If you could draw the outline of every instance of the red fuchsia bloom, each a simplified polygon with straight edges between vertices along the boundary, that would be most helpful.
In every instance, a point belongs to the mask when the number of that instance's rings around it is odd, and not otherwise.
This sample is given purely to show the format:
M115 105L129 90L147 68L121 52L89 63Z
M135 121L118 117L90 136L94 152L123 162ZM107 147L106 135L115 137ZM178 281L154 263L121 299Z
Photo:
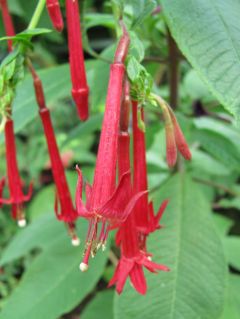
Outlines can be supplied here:
M62 31L64 26L61 12L59 2L58 0L47 0L46 2L46 6L51 20L54 27L58 32L60 32Z
M29 67L33 78L36 98L39 108L39 114L41 118L48 147L48 150L51 162L51 167L54 180L56 187L56 194L55 211L57 219L66 223L67 224L69 233L72 239L72 243L75 247L80 244L79 240L75 232L75 222L78 217L77 211L74 209L63 166L57 144L51 120L50 113L46 105L45 100L44 93L41 80L36 73L30 62L29 63Z
M134 152L133 156L134 162L134 183L133 181L134 192L137 193L148 189L147 174L146 153L145 138L145 134L138 126L138 112L141 112L141 119L144 123L144 112L143 108L138 109L138 105L137 101L132 101L133 133L133 144ZM154 232L155 230L160 228L159 222L166 207L168 203L168 200L165 200L160 207L156 215L154 215L153 205L151 201L149 204L148 195L149 194L145 194L136 204L134 211L136 225L138 229L139 235L138 241L140 249L146 251L146 239L149 233Z
M11 16L9 12L7 1L8 0L0 0L0 6L2 11L3 25L4 23L5 32L7 36L14 36L15 34L14 28ZM12 49L12 40L7 40L8 46L8 50L11 51Z
M29 201L31 197L32 193L32 184L30 184L29 190L27 195L24 195L22 188L22 183L19 172L17 162L16 151L16 147L15 143L14 134L13 122L11 118L7 118L5 125L5 131L4 129L5 134L6 156L7 173L8 181L8 186L10 195L9 199L0 198L0 204L12 204L12 215L13 219L17 220L20 227L25 227L26 223L24 212L23 203Z
M130 172L123 174L119 182L117 187L115 186L118 142L118 137L122 91L125 68L123 63L126 56L129 44L129 37L124 28L124 33L120 41L115 55L114 62L111 66L109 83L105 110L97 157L94 179L92 189L87 183L86 188L86 206L82 201L82 192L83 184L81 171L77 168L78 172L78 181L76 193L76 205L79 215L89 219L89 230L87 235L85 252L83 261L80 265L80 269L85 272L88 268L89 256L94 256L98 248L105 245L109 230L124 222L132 210L136 202L143 194L139 193L131 198L126 193ZM100 232L98 233L98 223L102 223Z
M77 106L78 113L81 120L85 121L88 117L88 99L89 89L87 84L86 73L84 63L84 57L83 53L82 40L80 20L78 0L66 0L66 10L67 22L68 40L69 54L70 68L72 83L72 96Z
M120 228L121 238L121 257L113 277L109 283L109 287L116 283L116 289L119 294L121 293L123 289L128 276L134 288L141 294L145 294L147 290L147 285L143 270L143 266L152 272L156 272L158 270L169 271L166 266L157 264L149 260L146 253L139 249L138 238L138 231L135 222L135 206L134 212L130 214L124 223ZM130 162L129 153L130 137L127 131L122 131L119 135L118 161L119 171L119 175L122 176L125 172L130 170ZM130 198L133 192L130 175L129 175L125 191ZM141 200L146 194L139 199Z

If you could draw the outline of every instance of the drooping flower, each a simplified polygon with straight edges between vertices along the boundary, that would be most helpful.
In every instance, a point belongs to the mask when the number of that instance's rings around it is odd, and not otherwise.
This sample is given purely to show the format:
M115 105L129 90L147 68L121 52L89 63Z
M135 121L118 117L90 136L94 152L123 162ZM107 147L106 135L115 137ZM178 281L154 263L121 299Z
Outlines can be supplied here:
M10 195L9 199L0 198L0 204L12 204L12 215L13 219L17 220L19 226L23 228L26 224L24 210L24 203L30 200L32 193L32 184L30 184L28 193L25 196L22 189L23 187L19 172L17 163L16 150L14 135L13 121L9 116L6 121L4 131L5 135L6 155L6 161L8 182L8 186Z
M165 101L159 96L155 94L151 94L153 98L161 108L163 113L164 122L165 122L166 145L166 152L167 162L169 167L173 167L176 163L177 159L177 149L183 157L187 160L191 160L191 153L182 131L179 125L176 117L173 111L166 101Z
M144 193L136 194L130 198L126 193L130 172L123 174L116 188L116 169L118 149L118 136L120 116L120 110L125 70L124 62L129 44L129 37L125 29L123 35L119 42L115 55L114 62L111 66L110 70L110 74L105 111L100 139L92 188L86 183L86 205L83 204L82 197L83 181L81 172L77 167L78 175L78 181L76 193L76 205L79 215L89 219L89 230L87 235L85 252L83 261L80 265L80 269L85 272L88 268L88 262L90 254L95 255L98 248L105 244L109 230L114 227L118 226L125 221L137 201ZM98 223L102 223L100 232L98 232Z
M59 2L58 0L46 0L46 5L50 18L55 29L59 32L61 32L62 31L64 26L61 12Z
M7 1L8 0L0 0L0 5L2 13L3 22L5 30L6 35L9 36L14 36L15 34L14 28L11 16L9 12ZM12 49L12 41L10 38L8 41L7 39L8 46L8 50L11 51Z
M52 124L49 110L46 105L45 100L44 93L41 80L35 71L30 62L29 61L29 66L33 79L35 91L36 98L39 108L39 114L41 118L46 139L48 147L49 157L50 155L52 173L56 188L56 192L55 211L57 219L66 223L68 227L69 234L72 239L72 244L76 246L80 243L78 238L75 232L75 222L78 217L77 211L75 209L73 205L71 196L65 174L63 165L58 148Z
M168 271L168 267L153 262L148 259L148 255L144 251L140 249L138 241L139 236L135 216L136 204L132 213L128 217L125 222L121 225L120 230L121 238L120 242L121 252L121 257L113 277L109 283L109 287L116 283L116 291L120 294L124 287L127 278L130 277L130 280L134 288L141 294L145 294L147 290L147 285L143 270L143 266L152 272L156 272L157 270ZM129 153L130 137L127 131L123 130L119 134L118 162L119 174L121 177L125 172L130 170L130 158ZM130 175L125 190L129 197L131 197L133 192ZM137 204L146 196L146 192L139 200Z
M74 101L75 101L80 119L84 121L88 118L88 99L89 89L87 83L82 43L82 39L81 30L79 10L78 0L66 0L66 6L67 26L68 38L69 56L70 68L72 83L72 96Z
M138 112L140 112L141 119L144 123L144 112L143 108L138 109L138 105L137 101L133 101L132 104L133 131L133 155L134 163L133 186L135 193L149 189L148 188L147 175L146 152L145 138L145 134L138 126ZM159 222L169 200L165 200L160 207L156 215L154 215L153 205L151 201L149 204L148 195L149 194L145 194L138 202L135 207L134 212L135 219L139 234L138 242L141 249L146 250L146 239L149 233L154 232L155 230L160 228Z

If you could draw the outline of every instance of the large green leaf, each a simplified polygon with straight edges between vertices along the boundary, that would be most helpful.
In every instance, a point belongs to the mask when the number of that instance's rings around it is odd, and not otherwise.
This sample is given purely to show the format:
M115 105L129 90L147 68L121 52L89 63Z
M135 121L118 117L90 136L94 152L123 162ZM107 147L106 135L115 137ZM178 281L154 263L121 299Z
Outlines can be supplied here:
M25 255L33 249L38 248L43 249L49 246L61 237L61 238L65 238L66 241L71 240L67 238L66 231L63 224L57 221L54 215L53 214L49 215L44 215L23 230L19 230L18 232L10 242L8 246L5 249L1 257L0 262L1 266Z
M106 291L97 293L97 294L94 298L87 306L81 315L81 319L94 319L98 318L111 319L113 318L113 297L114 295L113 290L108 290Z
M54 244L51 245L40 254L32 263L24 274L23 278L20 283L4 306L0 315L0 319L44 319L42 318L53 319L57 318L62 314L68 312L79 303L80 303L87 294L93 289L103 272L107 257L107 252L99 253L91 263L88 273L81 273L78 267L82 257L84 246L82 244L80 248L72 247L66 238L58 237ZM85 235L86 231L86 223L81 223L80 231L81 237Z
M162 318L167 319L214 319L220 317L224 296L226 265L220 240L217 235L212 220L208 203L199 189L198 185L194 183L185 175L177 175L170 179L156 195L157 205L163 198L170 198L170 203L165 213L162 223L165 227L150 237L149 244L149 251L153 253L154 261L160 262L169 266L171 270L169 273L152 274L146 273L149 287L147 294L144 298L140 296L128 284L122 296L116 298L115 313L117 319L143 318L148 319Z
M240 80L239 76L240 72L240 43L239 39L240 21L240 2L237 0L196 0L192 1L180 0L161 0L163 11L173 35L183 53L197 71L212 92L220 101L230 113L232 113L239 121L240 117Z

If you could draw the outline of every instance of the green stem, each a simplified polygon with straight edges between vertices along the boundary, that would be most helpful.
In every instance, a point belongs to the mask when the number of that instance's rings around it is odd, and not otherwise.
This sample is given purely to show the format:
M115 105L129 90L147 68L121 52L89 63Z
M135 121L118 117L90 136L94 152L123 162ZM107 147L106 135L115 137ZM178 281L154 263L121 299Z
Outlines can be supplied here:
M27 29L29 30L31 29L35 29L38 24L43 10L45 6L46 0L39 0L33 15Z

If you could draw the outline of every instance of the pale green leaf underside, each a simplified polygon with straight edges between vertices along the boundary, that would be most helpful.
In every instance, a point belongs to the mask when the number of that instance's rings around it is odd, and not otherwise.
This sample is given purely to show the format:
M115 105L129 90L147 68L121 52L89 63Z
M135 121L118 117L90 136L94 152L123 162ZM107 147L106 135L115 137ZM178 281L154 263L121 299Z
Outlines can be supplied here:
M194 67L213 93L225 107L228 111L234 115L239 122L240 118L240 43L239 39L240 29L240 0L179 0L161 0L163 11L173 35L183 53Z
M224 295L226 268L222 247L212 222L209 205L196 184L186 177L178 175L172 178L156 195L156 200L160 205L160 200L170 198L170 203L165 213L162 223L165 227L151 236L149 242L149 251L154 254L154 261L163 263L169 266L171 271L167 273L153 274L147 274L148 286L147 296L140 296L128 285L124 293L115 299L115 311L116 319L142 318L149 319L218 319L221 313Z

